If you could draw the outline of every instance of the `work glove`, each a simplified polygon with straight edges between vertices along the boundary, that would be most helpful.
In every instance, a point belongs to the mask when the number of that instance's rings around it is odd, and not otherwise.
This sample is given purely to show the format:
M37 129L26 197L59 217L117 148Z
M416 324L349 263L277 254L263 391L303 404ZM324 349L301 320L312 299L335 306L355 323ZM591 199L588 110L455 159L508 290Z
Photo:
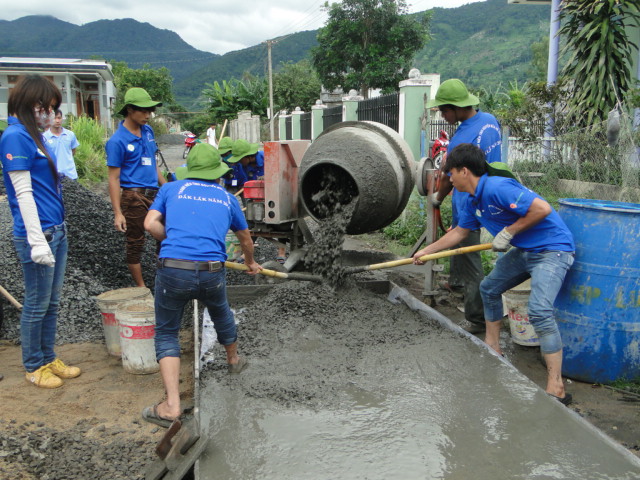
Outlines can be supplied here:
M429 196L429 201L434 208L439 208L441 204L441 201L438 200L438 192L435 192Z
M499 252L504 252L508 250L510 246L510 242L513 237L513 235L508 232L504 227L495 237L492 243L492 250Z
M39 244L31 246L31 258L34 263L45 265L51 267L55 266L55 259L49 246L46 242L45 244Z

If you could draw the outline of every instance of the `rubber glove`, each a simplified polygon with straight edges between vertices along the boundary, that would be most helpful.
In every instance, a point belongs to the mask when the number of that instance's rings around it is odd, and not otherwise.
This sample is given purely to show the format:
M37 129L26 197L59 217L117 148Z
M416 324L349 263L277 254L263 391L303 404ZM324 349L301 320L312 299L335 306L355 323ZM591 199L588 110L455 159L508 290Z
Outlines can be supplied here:
M510 242L513 237L513 235L508 232L504 227L495 237L492 243L492 250L494 251L503 252L508 250L510 246Z
M438 192L435 192L429 196L429 200L431 204L434 208L439 208L442 202L438 200Z

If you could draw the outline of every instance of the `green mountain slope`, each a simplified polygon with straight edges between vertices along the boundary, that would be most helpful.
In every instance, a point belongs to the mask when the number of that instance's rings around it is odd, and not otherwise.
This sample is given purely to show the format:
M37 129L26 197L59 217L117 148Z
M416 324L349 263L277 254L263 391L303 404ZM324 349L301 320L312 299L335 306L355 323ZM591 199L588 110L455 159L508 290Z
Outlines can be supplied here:
M186 43L174 32L157 28L147 23L142 23L132 19L100 20L80 26L59 20L50 16L28 16L12 21L0 20L0 56L52 57L57 58L100 58L127 62L133 68L141 68L145 63L155 67L166 66L171 72L174 80L179 81L189 76L203 65L215 59L218 55L198 50Z
M431 30L433 38L416 56L415 66L423 72L439 72L442 79L460 78L473 87L493 87L515 80L522 82L526 80L526 71L531 60L531 44L549 35L550 5L527 5L507 4L506 0L488 0L452 9L434 8Z

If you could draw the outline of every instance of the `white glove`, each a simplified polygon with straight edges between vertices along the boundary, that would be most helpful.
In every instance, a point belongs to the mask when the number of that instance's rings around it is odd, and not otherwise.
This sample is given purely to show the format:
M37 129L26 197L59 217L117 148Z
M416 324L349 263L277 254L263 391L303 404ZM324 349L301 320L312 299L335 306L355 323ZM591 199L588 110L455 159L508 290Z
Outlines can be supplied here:
M492 243L492 251L504 252L508 250L510 246L510 242L513 237L513 235L508 232L504 227L495 237Z
M438 200L438 192L435 192L429 196L429 201L434 208L439 208L442 202Z
M31 258L34 263L41 264L51 267L55 266L55 259L50 248L48 244L43 245L39 244L31 247Z

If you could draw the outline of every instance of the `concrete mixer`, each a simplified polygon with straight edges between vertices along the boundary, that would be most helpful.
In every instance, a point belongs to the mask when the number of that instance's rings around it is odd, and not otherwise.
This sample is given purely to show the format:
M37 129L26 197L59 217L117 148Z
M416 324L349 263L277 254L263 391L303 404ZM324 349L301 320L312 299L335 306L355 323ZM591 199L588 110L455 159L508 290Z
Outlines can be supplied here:
M346 234L363 234L384 228L395 220L404 210L413 188L416 163L409 147L399 134L384 124L368 122L342 122L326 130L312 143L305 140L266 142L264 146L265 158L265 179L245 183L246 216L252 235L268 239L281 246L287 244L291 253L285 265L285 270L292 270L304 255L304 246L315 241L304 219L309 216L320 223L326 215L316 200L320 191L326 188L326 179L332 177L333 193L340 203L346 204L355 200L354 211L346 230Z

